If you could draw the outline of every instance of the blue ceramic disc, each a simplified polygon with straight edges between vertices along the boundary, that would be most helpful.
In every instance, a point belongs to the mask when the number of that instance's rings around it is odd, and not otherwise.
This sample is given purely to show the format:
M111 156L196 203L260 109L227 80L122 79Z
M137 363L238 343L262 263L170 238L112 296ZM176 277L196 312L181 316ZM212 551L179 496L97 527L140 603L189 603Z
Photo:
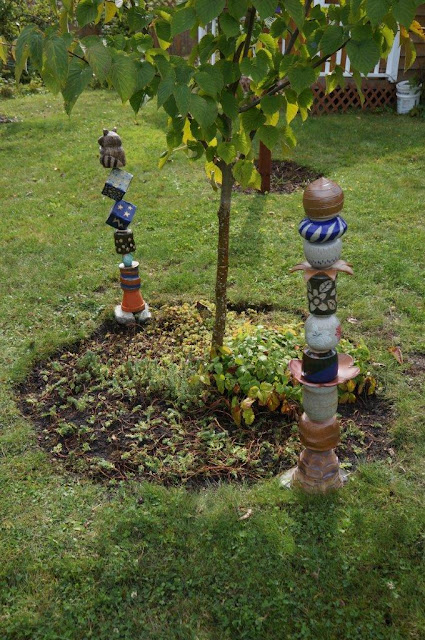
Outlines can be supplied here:
M314 221L308 218L304 218L299 225L298 230L301 236L311 243L324 243L334 240L343 236L347 229L347 224L341 216L337 216L327 221Z

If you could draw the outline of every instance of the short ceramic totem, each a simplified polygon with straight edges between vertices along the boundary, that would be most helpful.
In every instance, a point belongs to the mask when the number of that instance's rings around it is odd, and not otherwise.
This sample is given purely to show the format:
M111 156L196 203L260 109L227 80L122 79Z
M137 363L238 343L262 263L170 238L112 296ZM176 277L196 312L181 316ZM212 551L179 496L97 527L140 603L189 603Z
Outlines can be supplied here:
M308 186L304 193L303 202L306 216L299 225L299 232L304 240L304 251L307 261L297 265L291 271L302 270L307 284L307 295L310 314L305 322L305 334L307 346L304 351L302 360L292 360L289 365L293 377L303 385L303 413L299 421L300 438L305 447L299 458L297 467L282 478L282 483L296 485L311 493L321 493L341 487L344 479L334 450L339 441L340 427L336 415L338 403L338 385L358 375L359 369L353 365L353 359L345 354L338 354L336 349L341 335L341 326L336 314L337 307L336 280L338 272L353 273L350 265L340 259L343 236L347 229L346 221L339 215L343 207L344 197L341 188L335 183L321 177Z
M115 319L121 324L143 323L151 317L148 305L144 300L140 291L141 281L139 275L139 263L133 260L133 253L136 248L133 233L129 226L136 212L137 207L131 203L123 200L131 182L133 175L123 170L126 160L120 137L115 128L111 131L104 129L103 134L98 141L100 148L100 163L106 168L113 168L101 192L115 201L106 223L115 229L114 237L116 252L122 256L122 261L119 266L121 275L120 282L123 293L122 304L115 306Z

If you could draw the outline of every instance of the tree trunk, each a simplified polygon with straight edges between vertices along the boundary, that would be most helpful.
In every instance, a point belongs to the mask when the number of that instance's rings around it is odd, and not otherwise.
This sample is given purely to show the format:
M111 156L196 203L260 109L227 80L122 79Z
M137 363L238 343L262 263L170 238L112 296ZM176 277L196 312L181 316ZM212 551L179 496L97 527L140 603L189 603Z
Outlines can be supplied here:
M260 140L259 151L259 172L261 176L261 193L265 193L270 191L270 183L271 169L272 157L271 152Z
M234 180L231 166L223 163L220 167L222 171L222 181L220 203L218 211L219 232L218 236L217 267L215 293L215 302L216 306L214 327L213 330L211 354L214 355L218 347L222 346L225 332L227 308L227 286L229 255L229 243L230 215L232 191Z

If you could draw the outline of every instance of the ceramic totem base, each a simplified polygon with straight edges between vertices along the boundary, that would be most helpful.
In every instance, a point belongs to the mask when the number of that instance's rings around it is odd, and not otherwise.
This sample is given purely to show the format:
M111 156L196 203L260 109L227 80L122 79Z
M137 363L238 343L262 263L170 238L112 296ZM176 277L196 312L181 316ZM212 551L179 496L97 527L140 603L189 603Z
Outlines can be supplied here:
M287 488L299 488L310 494L323 494L341 488L348 479L347 474L340 469L338 458L333 450L321 452L305 449L301 454L296 467L289 470L282 475L279 480L282 487Z
M116 305L114 312L116 321L120 324L125 325L143 324L149 321L152 317L147 303L145 301L145 307L142 312L135 313L123 311L121 305Z

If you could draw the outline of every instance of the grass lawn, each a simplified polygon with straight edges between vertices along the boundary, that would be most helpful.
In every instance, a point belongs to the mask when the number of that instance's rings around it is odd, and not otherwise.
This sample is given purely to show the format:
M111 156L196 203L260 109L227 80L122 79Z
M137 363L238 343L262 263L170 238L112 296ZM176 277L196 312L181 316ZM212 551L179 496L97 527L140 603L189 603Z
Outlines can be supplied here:
M128 197L139 207L134 226L145 297L153 305L213 297L217 197L204 178L202 164L190 164L179 154L160 173L155 161L165 146L164 119L151 105L140 113L136 127L131 110L107 92L91 92L82 97L69 120L62 111L60 100L48 94L2 102L0 110L23 120L0 127L0 193L2 199L0 333L0 640L284 640L400 640L425 638L425 490L424 372L411 364L425 353L425 299L423 208L425 189L425 121L387 114L328 116L297 125L299 144L293 158L339 182L346 194L345 216L349 225L343 257L354 264L355 277L340 277L338 314L348 337L367 339L385 395L394 403L391 430L394 457L378 463L361 465L345 489L335 495L315 499L280 489L276 480L249 485L225 485L196 492L133 482L111 488L65 472L37 447L37 434L16 408L12 384L23 380L33 363L63 344L89 334L111 310L119 296L112 230L104 224L110 202L100 194L106 173L97 160L97 140L104 126L118 125L127 153L129 171L135 175ZM294 320L306 309L305 289L301 276L288 274L289 267L302 259L302 247L296 228L302 216L301 195L234 195L229 301L242 305L273 305L271 319ZM401 366L388 350L399 345L406 359ZM251 518L239 520L251 508Z

